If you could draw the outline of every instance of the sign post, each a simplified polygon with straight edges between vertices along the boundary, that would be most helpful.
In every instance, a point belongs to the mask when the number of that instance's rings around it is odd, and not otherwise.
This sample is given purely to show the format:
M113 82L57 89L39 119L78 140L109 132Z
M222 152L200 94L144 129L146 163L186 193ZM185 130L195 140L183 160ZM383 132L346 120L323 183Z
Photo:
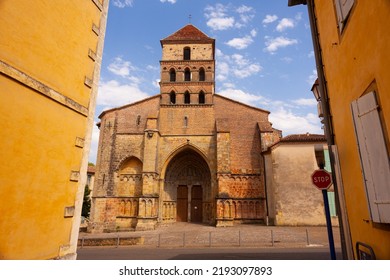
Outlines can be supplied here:
M312 181L313 185L317 187L318 189L322 191L324 203L327 228L329 244L331 259L334 260L336 259L333 234L331 221L329 203L328 199L327 190L332 184L332 178L330 174L326 170L322 169L317 169L319 170L315 170L311 176Z

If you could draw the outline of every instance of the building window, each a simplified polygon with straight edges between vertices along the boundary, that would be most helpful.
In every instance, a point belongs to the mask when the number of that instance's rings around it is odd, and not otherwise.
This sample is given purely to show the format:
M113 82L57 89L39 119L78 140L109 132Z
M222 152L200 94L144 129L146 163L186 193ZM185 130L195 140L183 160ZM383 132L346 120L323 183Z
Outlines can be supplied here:
M139 115L137 116L136 125L139 126L141 121L141 116Z
M184 127L188 127L188 118L186 115L184 118Z
M171 92L170 95L170 103L172 104L176 104L176 94L173 92Z
M175 82L176 80L176 73L175 69L171 69L170 72L170 82Z
M190 60L191 58L191 49L189 47L185 47L183 50L183 56L184 60Z
M376 92L369 92L358 99L352 102L351 106L355 131L363 176L363 181L365 186L369 209L372 221L378 223L390 223L390 170L389 155L388 151L380 114L380 107L377 101Z
M342 32L344 28L350 14L352 8L354 4L355 0L335 0L335 3L337 15L338 25L340 32Z
M187 90L184 94L184 103L186 104L190 104L190 94Z
M199 81L205 81L205 72L204 68L200 68L199 73Z
M205 104L205 95L203 91L202 90L199 94L199 104Z
M184 80L187 81L191 81L191 73L189 68L186 68L184 74Z

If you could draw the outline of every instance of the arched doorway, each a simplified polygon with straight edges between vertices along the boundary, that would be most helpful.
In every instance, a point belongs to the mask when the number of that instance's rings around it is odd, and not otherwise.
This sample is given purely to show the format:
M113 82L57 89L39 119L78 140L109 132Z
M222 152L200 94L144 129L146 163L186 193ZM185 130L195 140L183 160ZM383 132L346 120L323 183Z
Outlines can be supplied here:
M211 175L209 167L206 161L198 152L191 148L186 148L175 155L167 165L164 183L163 206L163 216L166 221L172 221L202 223L207 223L211 221L212 206L211 183ZM165 205L170 207L174 205L173 212L171 208L165 209Z

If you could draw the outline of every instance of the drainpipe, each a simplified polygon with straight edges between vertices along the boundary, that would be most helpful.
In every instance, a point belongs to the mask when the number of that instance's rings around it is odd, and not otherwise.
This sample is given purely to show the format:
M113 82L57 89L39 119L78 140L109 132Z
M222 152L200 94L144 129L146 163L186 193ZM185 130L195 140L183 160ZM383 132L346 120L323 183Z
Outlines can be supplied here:
M315 11L315 0L288 0L288 6L293 6L303 4L308 6L308 14L310 22L314 52L315 56L320 95L321 105L323 113L323 120L325 136L327 140L328 149L331 151L331 147L335 144L333 132L332 117L330 113L330 107L327 92L326 80L324 72L324 67L322 57L322 53L319 38L319 33L316 20ZM338 216L340 232L341 245L342 249L343 259L348 259L348 257L344 227L343 220L343 212L340 205L340 199L338 190L336 178L336 174L334 169L335 161L333 153L329 153L330 157L333 183L336 197L335 205L336 203L336 208L339 214Z
M267 174L266 170L266 166L265 157L263 153L261 154L263 161L263 171L264 177L263 175L264 181L265 192L266 206L266 226L269 226L269 211L268 196L267 183L266 174Z
M332 117L330 113L330 108L328 96L327 91L326 81L322 56L322 52L319 39L319 33L316 20L315 11L315 7L314 0L307 0L308 11L311 29L314 51L316 63L317 73L319 84L319 89L321 101L321 105L323 113L323 122L324 126L325 134L327 141L328 148L331 152L331 147L335 144L333 132ZM339 214L338 216L340 232L341 245L342 249L343 259L348 259L347 253L347 249L346 245L345 236L342 213L340 205L340 199L344 199L338 196L338 190L334 167L335 163L333 153L329 153L330 157L332 172L334 190L335 190L336 199L335 203Z

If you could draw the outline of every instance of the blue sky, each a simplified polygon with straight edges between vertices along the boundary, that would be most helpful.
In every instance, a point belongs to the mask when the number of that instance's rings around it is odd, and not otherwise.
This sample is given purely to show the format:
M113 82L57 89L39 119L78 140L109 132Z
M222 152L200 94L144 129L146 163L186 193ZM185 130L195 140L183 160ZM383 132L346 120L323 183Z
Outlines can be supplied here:
M198 28L210 37L216 39L216 93L241 102L270 111L270 120L274 127L283 131L283 136L298 133L323 133L317 114L316 102L310 90L316 76L316 70L307 11L307 7L303 5L288 7L287 0L223 0L219 1L201 0L111 0L109 10L95 121L100 121L97 117L104 110L125 105L159 93L158 82L160 78L159 63L161 56L160 40L170 35L190 23ZM93 133L90 161L96 162L97 145L99 132L95 125Z

